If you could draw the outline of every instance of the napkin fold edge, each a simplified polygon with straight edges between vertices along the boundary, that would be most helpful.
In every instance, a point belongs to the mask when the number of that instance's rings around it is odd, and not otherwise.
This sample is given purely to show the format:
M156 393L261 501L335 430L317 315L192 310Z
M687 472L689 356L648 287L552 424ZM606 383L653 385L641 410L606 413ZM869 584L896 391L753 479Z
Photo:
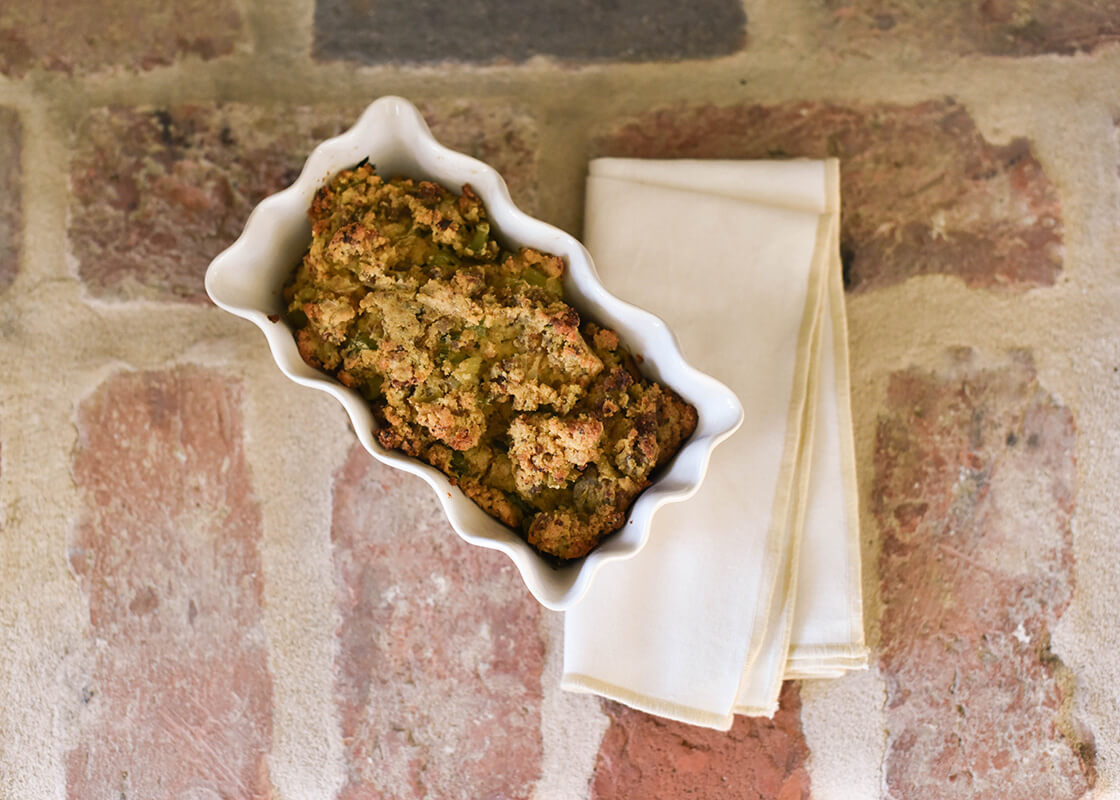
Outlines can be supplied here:
M806 514L816 417L814 399L819 388L820 328L828 322L821 313L827 294L830 267L834 266L829 247L837 235L838 214L827 212L818 216L816 238L795 354L794 386L787 415L786 437L765 552L762 557L774 563L775 572L757 606L758 613L750 628L747 661L734 699L733 713L771 716L776 712L791 641L801 545ZM749 687L749 680L759 658L776 631L779 638L769 660L769 677L764 687Z
M839 438L845 512L848 533L848 557L849 585L861 588L852 595L852 605L849 610L851 624L849 641L853 650L862 654L862 669L867 667L868 651L864 632L859 498L851 398L850 350L842 262L838 246L830 250L830 264L828 280L829 308L833 332L832 341L835 369L834 386L839 422ZM828 158L826 162L826 187L827 211L835 216L838 245L841 219L840 166L838 158Z
M701 709L658 699L610 684L589 676L576 673L565 673L560 680L560 689L567 691L585 694L594 694L620 703L636 710L684 723L712 728L721 731L729 731L734 721L734 712L724 715Z

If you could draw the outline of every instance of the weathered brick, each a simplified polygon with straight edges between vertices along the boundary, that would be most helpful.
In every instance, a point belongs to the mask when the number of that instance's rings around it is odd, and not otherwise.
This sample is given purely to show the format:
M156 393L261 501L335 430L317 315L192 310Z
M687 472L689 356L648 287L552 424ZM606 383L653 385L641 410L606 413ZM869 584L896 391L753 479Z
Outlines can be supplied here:
M335 480L332 534L340 616L336 687L348 775L340 798L392 797L397 798L479 797L528 798L540 773L542 757L540 721L544 645L538 628L540 610L506 556L466 544L449 527L430 488L415 478L382 465L357 446Z
M573 61L641 61L719 57L742 49L746 40L746 18L739 0L694 0L686 5L668 0L647 0L639 10L624 3L604 3L593 0L479 0L463 3L446 3L435 0L317 0L314 17L314 55L321 60L347 59L367 63L510 62L520 62L538 54Z
M802 733L800 718L801 701L796 683L788 682L783 686L779 710L772 719L737 717L731 730L725 733L665 720L604 700L603 707L612 720L602 742L592 782L592 800L627 800L631 798L757 798L761 800L807 800L810 786L806 763L809 751Z
M261 563L258 548L263 525L244 452L239 390L232 380L203 369L184 367L165 372L123 373L106 380L77 410L78 443L73 472L84 506L70 542L69 559L89 608L90 659L87 675L70 688L78 719L73 746L66 758L68 797L227 797L262 798L271 795L266 756L270 746L272 690L262 619Z
M6 0L0 7L0 73L18 77L35 68L80 73L86 73L116 66L141 70L169 64L182 57L193 56L208 59L231 53L235 45L248 39L238 4L227 0L158 0L147 2L141 10L131 4L109 0L87 0L77 3L60 0Z
M886 785L892 798L1081 798L1095 780L1092 739L1071 714L1072 677L1050 649L1051 630L1071 600L1074 585L1071 524L1077 480L1074 416L1039 385L1030 357L1017 353L1004 367L980 368L962 351L946 371L934 373L913 369L892 374L876 437L873 512L883 534L880 568L883 604L880 665L888 687Z
M828 0L817 7L819 39L824 46L836 49L870 51L889 45L904 45L924 55L962 55L1027 56L1045 54L1070 54L1093 50L1100 46L1120 40L1120 9L1114 0L1081 0L1071 3L1060 0L985 0L981 2L933 3L910 0Z
M596 141L595 148L602 155L660 158L711 158L840 157L843 202L841 243L847 286L856 290L882 287L922 273L956 275L970 286L1026 288L1053 284L1061 270L1063 230L1057 189L1046 175L1025 138L1000 146L985 141L964 106L948 100L909 105L840 106L828 103L805 102L774 105L707 106L658 110L620 123Z
M353 124L362 108L288 108L279 110L233 104L186 106L169 109L100 108L91 113L75 139L71 175L73 202L69 233L82 281L91 294L116 299L150 298L204 302L203 275L210 260L236 238L255 203L294 181L313 146ZM523 113L503 105L448 100L422 108L437 139L489 162L506 177L515 200L531 211L535 202L536 138L533 122Z
M492 166L503 176L509 187L512 198L520 207L530 213L536 211L538 198L537 176L538 154L538 136L535 122L526 112L503 103L458 101L439 101L418 104L435 137L448 146L466 153Z
M19 118L15 111L0 107L0 291L6 289L14 279L18 271L21 255L21 231L22 223L21 200L21 172L22 132Z

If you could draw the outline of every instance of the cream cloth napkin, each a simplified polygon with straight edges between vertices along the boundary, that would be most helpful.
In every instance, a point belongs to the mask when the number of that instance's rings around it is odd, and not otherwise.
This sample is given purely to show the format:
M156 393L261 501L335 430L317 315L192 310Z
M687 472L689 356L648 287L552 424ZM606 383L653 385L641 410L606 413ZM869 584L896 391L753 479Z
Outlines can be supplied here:
M655 514L649 543L634 559L605 565L582 602L566 613L562 688L603 695L650 713L726 731L736 714L773 715L783 678L833 677L867 665L862 619L858 515L850 406L846 324L839 252L839 174L837 161L659 161L600 159L591 162L587 188L585 238L604 283L614 293L661 316L678 335L687 360L735 390L746 411L743 426L715 450L706 480L693 499L664 507Z

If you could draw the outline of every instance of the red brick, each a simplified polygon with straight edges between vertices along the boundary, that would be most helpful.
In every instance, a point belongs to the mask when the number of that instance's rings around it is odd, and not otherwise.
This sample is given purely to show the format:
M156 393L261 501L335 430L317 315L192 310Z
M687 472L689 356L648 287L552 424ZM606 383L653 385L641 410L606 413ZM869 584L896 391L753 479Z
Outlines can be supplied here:
M805 102L775 105L705 106L659 110L619 123L595 143L599 154L654 158L711 158L840 157L842 175L842 248L847 286L853 289L870 289L893 284L916 275L936 273L959 276L968 286L1026 288L1053 284L1061 270L1063 230L1057 189L1043 171L1027 140L1020 138L1002 146L985 141L965 107L951 101L932 101L910 106L894 105L840 106L827 103Z
M884 535L880 563L883 606L880 666L888 687L886 784L892 798L1079 798L1095 781L1092 739L1071 713L1072 677L1050 649L1051 630L1071 600L1074 583L1071 523L1077 482L1076 431L1073 415L1039 385L1030 357L1017 353L1004 367L978 368L969 353L957 353L952 367L936 373L912 369L891 375L886 408L877 425L873 513Z
M293 182L312 148L322 140L339 133L355 121L362 108L289 108L279 110L231 104L187 106L165 109L100 108L92 112L75 138L71 175L73 202L69 233L83 283L94 296L118 299L148 298L205 302L203 275L210 260L236 238L255 203ZM492 163L508 179L514 199L532 209L535 199L536 137L532 121L516 109L487 103L440 102L424 110L438 139Z
M1120 9L1114 0L1081 0L1071 3L1060 0L987 0L965 3L929 3L916 0L828 0L819 8L817 20L820 44L835 49L871 52L889 45L904 45L924 55L963 55L1026 56L1046 54L1069 54L1094 50L1100 46L1120 40Z
M460 797L529 798L540 773L542 757L540 722L544 644L538 629L540 610L506 556L469 545L458 538L446 521L430 488L415 478L382 465L357 446L335 479L332 533L341 625L338 636L336 687L348 775L340 798L431 798Z
M184 367L165 372L123 373L110 378L80 405L77 416L78 442L73 469L83 508L71 539L69 557L89 610L89 662L81 683L70 687L72 701L79 710L75 744L66 757L67 794L72 798L224 797L263 798L271 795L266 756L270 746L272 690L262 618L262 593L259 545L263 522L244 453L240 390L234 381L203 369Z
M606 700L602 706L612 720L601 744L590 793L593 800L629 800L633 798L749 798L761 800L808 800L810 785L806 764L809 752L801 729L799 692L796 683L788 682L783 686L779 710L772 719L737 717L731 730L724 733L661 719Z
M117 66L135 70L147 70L188 56L209 59L231 53L235 45L248 39L237 3L226 0L158 0L146 3L141 11L131 4L106 0L87 0L77 3L60 0L7 0L0 8L0 73L18 77L35 68L73 73L87 73Z
M19 118L15 111L0 107L0 291L6 289L14 279L19 269L22 219L21 204L21 174L22 132Z

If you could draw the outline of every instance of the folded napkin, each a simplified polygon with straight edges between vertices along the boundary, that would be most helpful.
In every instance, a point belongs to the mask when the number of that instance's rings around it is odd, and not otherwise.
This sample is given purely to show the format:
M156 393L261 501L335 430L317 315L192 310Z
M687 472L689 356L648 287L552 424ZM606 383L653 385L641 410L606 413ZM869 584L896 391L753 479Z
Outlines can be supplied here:
M867 665L863 632L857 501L850 407L846 325L839 253L839 174L837 161L658 161L602 159L591 162L587 188L585 240L605 285L614 293L662 317L678 336L687 360L730 386L742 402L746 418L740 429L714 451L707 477L694 498L661 508L654 517L649 543L634 559L605 565L584 600L566 613L562 688L601 695L654 714L722 730L730 728L734 714L773 715L784 678L833 677Z

